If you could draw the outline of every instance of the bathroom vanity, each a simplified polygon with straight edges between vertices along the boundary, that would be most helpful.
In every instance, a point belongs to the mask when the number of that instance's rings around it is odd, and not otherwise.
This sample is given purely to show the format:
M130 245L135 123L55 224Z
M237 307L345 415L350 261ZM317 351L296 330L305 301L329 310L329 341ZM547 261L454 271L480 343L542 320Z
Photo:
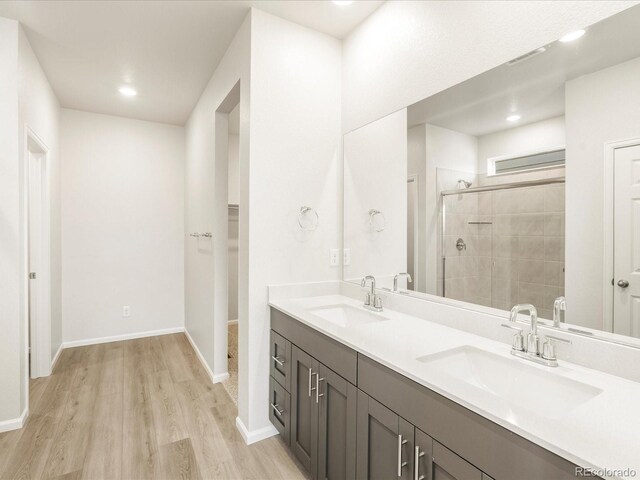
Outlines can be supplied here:
M603 446L608 433L589 438L590 417L614 398L601 379L585 382L590 370L562 363L556 370L508 357L508 346L394 311L368 312L353 299L338 295L271 302L270 418L293 453L313 479L337 478L472 479L532 479L559 480L580 477L578 467L605 468L590 452L602 451L604 459L616 445ZM632 466L633 448L628 446L617 452L622 465Z

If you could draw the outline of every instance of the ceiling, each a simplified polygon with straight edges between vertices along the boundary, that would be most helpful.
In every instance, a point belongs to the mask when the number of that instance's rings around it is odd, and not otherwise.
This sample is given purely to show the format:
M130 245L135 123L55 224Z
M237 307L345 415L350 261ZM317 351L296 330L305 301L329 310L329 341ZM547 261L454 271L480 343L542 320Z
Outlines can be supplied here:
M329 1L217 1L0 1L0 16L16 19L21 22L36 55L62 107L180 125L184 124L251 6L338 38L344 37L378 7L383 1L359 1L347 6L339 6ZM118 87L129 84L139 91L137 96L128 99L118 93Z
M635 6L589 27L583 37L571 43L556 42L545 46L546 51L511 66L507 64L500 66L410 106L408 113L408 126L424 123L428 123L471 135L479 136L562 115L565 110L565 83L570 80L623 62L640 56L640 6ZM512 123L505 120L512 113L519 113L522 117L520 121Z

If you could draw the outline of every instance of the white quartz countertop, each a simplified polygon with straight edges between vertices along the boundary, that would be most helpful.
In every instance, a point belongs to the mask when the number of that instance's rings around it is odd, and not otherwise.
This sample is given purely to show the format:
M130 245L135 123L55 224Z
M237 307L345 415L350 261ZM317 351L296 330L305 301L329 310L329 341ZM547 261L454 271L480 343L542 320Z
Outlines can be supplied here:
M343 327L320 317L310 310L331 305L349 305L364 310L361 302L342 295L321 296L269 301L271 306L347 346L529 440L580 466L597 469L604 478L640 478L640 384L635 382L563 361L556 368L546 367L512 356L508 345L423 319L386 309L381 314L371 313L385 317L385 321ZM568 411L561 405L555 410L554 400L540 390L540 402L551 414L512 408L479 388L456 379L419 361L418 358L455 348L471 346L548 373L574 380L601 390L596 396Z

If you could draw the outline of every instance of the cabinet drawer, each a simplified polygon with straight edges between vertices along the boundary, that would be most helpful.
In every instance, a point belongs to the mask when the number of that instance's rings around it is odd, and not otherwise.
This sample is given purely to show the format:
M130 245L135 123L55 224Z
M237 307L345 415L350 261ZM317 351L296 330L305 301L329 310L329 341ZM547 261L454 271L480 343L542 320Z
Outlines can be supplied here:
M352 349L334 340L275 309L271 307L271 328L284 338L304 351L353 384L357 386L357 353Z
M290 395L272 376L270 378L269 413L269 417L271 422L277 429L285 443L289 445L290 443Z
M270 375L288 392L290 392L291 380L291 343L273 330L271 332L270 361Z

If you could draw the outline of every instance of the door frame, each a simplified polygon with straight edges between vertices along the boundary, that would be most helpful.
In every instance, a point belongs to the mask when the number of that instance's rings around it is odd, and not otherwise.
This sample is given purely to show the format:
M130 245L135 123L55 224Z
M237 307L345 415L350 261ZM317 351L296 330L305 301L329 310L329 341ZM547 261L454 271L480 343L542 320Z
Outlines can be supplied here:
M24 207L23 222L23 249L24 253L23 262L24 313L25 369L25 397L28 403L28 393L29 379L41 377L50 375L52 366L51 349L51 276L50 267L51 263L50 200L50 149L28 124L24 126L24 152L22 169L24 173L23 186L23 203ZM40 252L41 265L37 266L39 279L36 305L38 312L33 323L30 319L31 308L29 296L31 287L29 283L30 261L30 235L29 231L30 219L30 164L32 155L37 155L41 157L40 175L41 187L41 204L40 229L41 233ZM31 361L29 357L29 343L31 343ZM31 374L29 374L29 360L31 364Z
M623 148L640 145L640 137L631 138L610 142L604 144L604 173L603 177L604 185L603 215L604 223L604 230L603 247L604 252L603 271L603 327L605 331L613 333L614 319L614 288L611 281L614 277L614 253L615 244L614 205L615 188L614 183L614 167L616 150Z
M229 379L228 358L228 329L229 325L228 304L228 220L229 216L228 201L228 171L229 167L228 144L228 117L232 110L239 105L241 119L242 113L241 79L238 79L213 112L214 154L214 183L213 226L205 228L216 233L212 244L214 272L214 288L212 294L214 298L213 321L213 334L214 352L212 370L212 383L218 383ZM245 394L244 386L240 386L240 371L245 353L244 343L240 341L247 327L242 301L247 297L240 294L242 287L248 285L248 273L240 268L248 254L245 246L249 243L245 241L247 233L242 229L245 211L242 193L239 200L238 229L238 375L238 402L241 403L240 396ZM245 133L241 126L239 148L239 162L242 163L242 143Z

